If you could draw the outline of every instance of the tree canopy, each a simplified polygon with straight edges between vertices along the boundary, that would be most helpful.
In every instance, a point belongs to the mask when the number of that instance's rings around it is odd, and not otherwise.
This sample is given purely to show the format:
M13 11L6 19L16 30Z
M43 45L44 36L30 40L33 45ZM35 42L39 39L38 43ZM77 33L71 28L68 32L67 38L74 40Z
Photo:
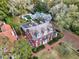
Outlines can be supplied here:
M8 0L0 0L0 19L5 19L3 18L7 17L8 13L9 13L9 9L7 3L8 5Z
M29 44L26 40L22 39L20 41L19 39L16 43L15 41L14 47L15 45L14 50L15 58L18 59L26 59L30 58L32 52L31 48Z

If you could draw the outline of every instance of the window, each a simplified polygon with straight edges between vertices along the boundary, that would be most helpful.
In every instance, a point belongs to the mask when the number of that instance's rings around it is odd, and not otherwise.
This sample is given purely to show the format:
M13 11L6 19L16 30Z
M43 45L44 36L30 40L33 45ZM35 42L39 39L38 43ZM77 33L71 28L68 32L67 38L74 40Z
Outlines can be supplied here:
M13 31L11 32L14 37L14 32Z
M2 32L1 28L0 27L0 32Z
M3 59L1 55L0 58L1 59Z

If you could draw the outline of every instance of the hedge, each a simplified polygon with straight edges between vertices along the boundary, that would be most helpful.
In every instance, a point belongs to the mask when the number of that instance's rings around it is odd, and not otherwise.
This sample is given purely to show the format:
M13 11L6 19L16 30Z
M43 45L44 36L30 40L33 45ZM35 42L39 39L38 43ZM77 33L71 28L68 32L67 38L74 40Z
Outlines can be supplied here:
M38 52L46 47L43 45L40 46L36 48L34 48L31 50L35 53Z
M38 57L37 56L33 56L32 59L38 59Z
M54 38L50 41L49 40L48 44L51 45L56 42L63 37L63 34L59 33L58 32L58 36Z

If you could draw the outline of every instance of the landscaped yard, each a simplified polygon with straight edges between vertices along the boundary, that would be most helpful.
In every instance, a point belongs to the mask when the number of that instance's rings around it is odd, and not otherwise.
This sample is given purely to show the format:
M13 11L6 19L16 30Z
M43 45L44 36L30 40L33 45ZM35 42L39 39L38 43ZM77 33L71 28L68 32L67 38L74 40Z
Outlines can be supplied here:
M69 43L64 43L55 47L49 51L42 51L38 53L37 52L38 59L79 59L79 54L69 45L67 44Z
M59 57L57 51L52 50L51 52L45 52L47 51L39 53L38 56L39 54L38 59L55 59Z

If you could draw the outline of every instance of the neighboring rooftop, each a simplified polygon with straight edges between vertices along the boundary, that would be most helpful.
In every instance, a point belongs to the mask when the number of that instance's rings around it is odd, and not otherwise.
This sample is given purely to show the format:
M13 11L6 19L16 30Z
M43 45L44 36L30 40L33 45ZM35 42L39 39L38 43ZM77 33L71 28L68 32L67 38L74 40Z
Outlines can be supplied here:
M8 37L11 42L13 42L17 39L15 34L10 25L3 23L5 22L0 22L0 32L1 30L0 35L2 35Z

